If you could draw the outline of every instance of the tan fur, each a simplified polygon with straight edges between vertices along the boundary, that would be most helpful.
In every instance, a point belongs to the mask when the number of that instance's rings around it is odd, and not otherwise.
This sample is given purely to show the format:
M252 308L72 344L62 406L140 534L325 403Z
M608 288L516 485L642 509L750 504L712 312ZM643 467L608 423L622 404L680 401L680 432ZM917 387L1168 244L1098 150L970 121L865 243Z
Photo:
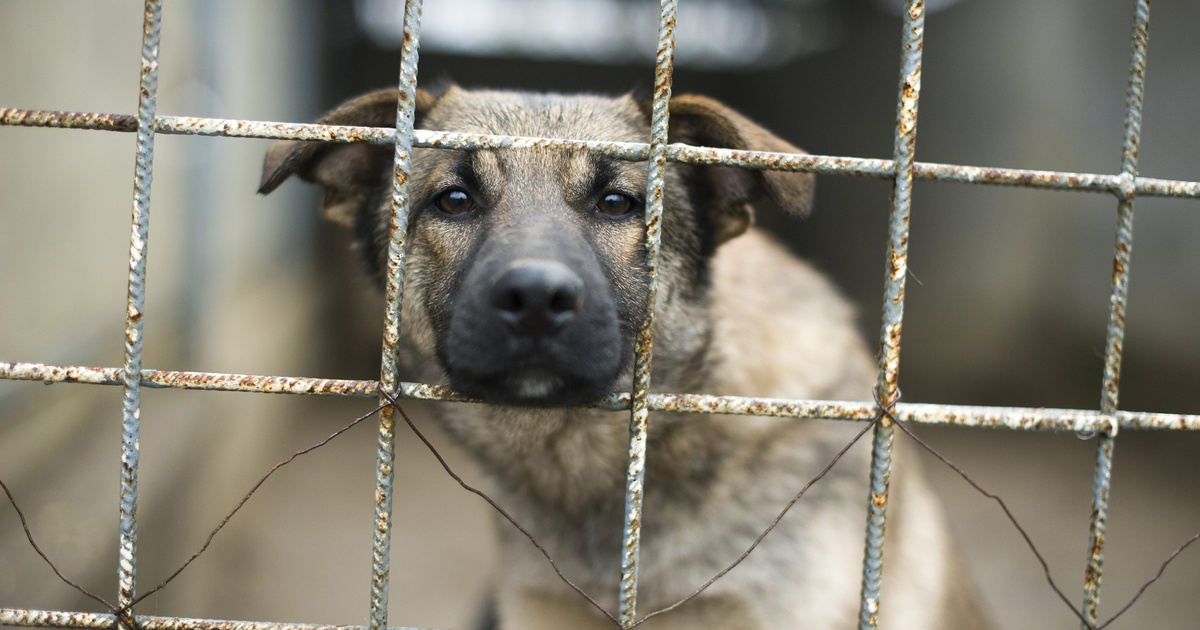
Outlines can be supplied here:
M811 204L811 175L674 165L668 171L656 315L653 390L804 399L869 399L876 368L855 328L853 311L826 279L751 225L752 204L764 198L799 214ZM655 413L650 417L638 611L642 615L680 600L736 558L789 500L860 428L845 422ZM577 408L530 408L473 404L443 404L436 409L443 426L482 463L494 481L493 496L543 543L566 574L615 612L629 414ZM404 362L416 380L446 382L437 351L440 332L433 315L453 290L453 272L471 264L481 220L494 228L537 219L543 211L562 216L561 229L586 240L607 269L611 292L632 302L643 299L641 223L630 221L598 221L570 209L586 206L600 168L586 152L520 148L477 152L417 149L413 161L414 205L456 181L467 157L488 213L471 222L443 220L416 211L410 230L403 321ZM751 556L697 599L644 625L647 630L703 627L753 630L853 628L857 622L869 456L867 443L861 444L807 494ZM940 507L900 446L893 481L881 627L892 630L937 630L981 621L961 589ZM647 140L646 106L631 99L467 91L455 87L438 96L418 93L418 120L425 128L482 133L626 141ZM501 523L503 558L497 598L501 629L610 628L612 624L561 582L523 535ZM344 223L349 200L367 198L378 173L347 172L381 160L377 151L280 145L268 154L262 189L267 192L294 172L327 187L326 216ZM672 141L747 150L800 151L711 98L687 95L672 99ZM393 92L371 94L334 111L325 121L372 125L396 99ZM603 167L614 188L645 190L645 165L618 161ZM388 209L364 203L356 211L358 223ZM631 363L617 382L622 389L631 381Z

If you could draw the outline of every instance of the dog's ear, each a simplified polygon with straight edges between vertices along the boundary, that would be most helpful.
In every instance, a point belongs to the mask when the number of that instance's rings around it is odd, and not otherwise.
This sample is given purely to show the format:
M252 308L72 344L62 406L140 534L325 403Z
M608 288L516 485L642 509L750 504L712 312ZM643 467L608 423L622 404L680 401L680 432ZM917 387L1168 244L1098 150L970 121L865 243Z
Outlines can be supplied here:
M385 182L392 172L394 147L362 143L335 143L300 141L278 141L271 146L265 156L259 194L268 194L294 174L309 182L320 183L324 188L323 216L331 221L352 227L356 216L372 190ZM399 90L392 88L369 93L346 102L316 121L325 124L377 127L395 127ZM415 112L417 121L436 104L441 94L418 89L416 93Z
M759 170L720 166L700 167L700 191L711 212L717 245L743 233L751 225L753 218L751 204L765 197L786 211L798 214L805 214L810 209L813 193L814 177L808 173ZM670 121L669 141L692 145L755 151L805 153L728 107L710 98L698 95L680 95L669 101ZM649 113L649 102L644 105Z

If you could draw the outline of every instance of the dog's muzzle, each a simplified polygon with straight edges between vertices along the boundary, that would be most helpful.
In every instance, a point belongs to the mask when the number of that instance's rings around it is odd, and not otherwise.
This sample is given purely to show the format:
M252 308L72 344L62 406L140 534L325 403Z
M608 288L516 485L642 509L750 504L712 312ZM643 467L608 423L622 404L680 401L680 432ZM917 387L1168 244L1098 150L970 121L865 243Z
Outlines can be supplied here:
M591 247L558 230L555 239L536 238L539 234L527 234L525 239L501 238L503 246L482 248L457 289L440 358L451 385L465 394L490 402L526 406L566 406L592 402L611 392L627 358L629 341L623 339L618 314L608 281Z

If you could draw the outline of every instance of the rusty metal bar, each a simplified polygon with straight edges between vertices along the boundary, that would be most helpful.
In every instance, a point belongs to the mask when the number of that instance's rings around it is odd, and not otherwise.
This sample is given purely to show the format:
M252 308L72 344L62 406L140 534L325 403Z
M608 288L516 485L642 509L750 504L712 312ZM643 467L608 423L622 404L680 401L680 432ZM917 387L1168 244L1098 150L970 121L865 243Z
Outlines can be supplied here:
M305 378L196 372L144 370L140 373L142 387L220 391L328 395L372 398L378 395L378 381ZM38 381L46 383L76 383L110 385L123 384L123 368L99 368L75 366L57 366L29 363L0 363L0 379Z
M400 67L396 125L394 131L394 151L393 184L387 262L385 314L380 385L385 391L394 392L398 381L397 368L405 268L406 243L409 215L409 180L411 172L412 140L415 112L416 82L419 53L418 41L422 7L421 0L406 0L403 41ZM372 552L372 582L370 600L370 630L385 630L387 626L391 527L394 476L395 432L394 409L389 405L380 413L375 504L375 528ZM381 403L387 403L386 397L380 395Z
M900 420L911 423L1031 431L1062 431L1085 432L1102 430L1110 426L1110 418L1114 418L1121 429L1142 430L1183 430L1200 431L1200 415L1121 411L1109 416L1094 410L1000 407L912 403L898 403L893 414ZM872 418L877 408L873 402L820 401L689 394L650 393L647 400L651 411L866 421ZM142 387L156 388L372 398L378 396L378 381L371 381L149 370L142 370ZM0 380L38 381L46 384L67 383L118 385L123 383L123 369L0 362ZM401 382L399 399L462 402L478 402L458 394L446 386ZM598 403L593 407L614 411L629 411L632 395L621 391Z
M1127 93L1118 205L1109 318L1107 327L1105 361L1100 409L1102 414L1111 417L1117 412L1121 361L1123 346L1129 269L1132 245L1134 204L1143 99L1148 38L1149 0L1137 0L1131 39L1131 54ZM1103 564L1103 546L1106 529L1112 464L1116 430L1105 428L1099 435L1093 482L1093 506L1091 514L1087 565L1085 571L1083 611L1086 622L1081 625L1085 629L1096 624Z
M133 618L139 630L369 630L364 626L351 626L202 619L176 617L140 616ZM86 630L109 630L114 627L116 620L113 614L33 610L0 608L0 626L64 628ZM402 627L391 627L387 630L435 630L429 629Z
M161 28L161 0L145 0L144 14L133 203L125 336L125 363L123 371L122 438L119 508L118 606L129 606L136 594L137 478L140 451L140 393L143 351L143 325L151 184L153 176L154 122L156 112L157 60Z
M902 51L894 144L894 183L892 189L888 260L883 302L883 323L880 336L878 395L883 405L891 405L899 396L898 377L909 233L917 118L921 77L924 25L924 0L908 0L903 18ZM877 628L880 602L884 538L894 427L886 416L874 429L859 624L860 630Z
M651 131L646 202L646 271L648 278L647 310L636 340L635 376L632 388L629 454L627 470L618 621L623 627L632 624L635 619L643 503L653 346L653 328L657 289L657 273L661 240L669 114L668 104L671 96L677 4L677 0L661 0L655 68L655 83L652 106Z
M894 160L835 156L765 152L691 146L677 143L667 145L666 158L668 162L711 165L725 165L756 169L806 172L827 175L893 179L895 172ZM161 116L156 119L157 134L211 136L394 145L395 129L385 128ZM1120 195L1124 179L1119 175L915 162L912 167L914 179L947 183L977 184L1065 191L1084 191ZM511 148L583 149L625 160L640 161L649 159L649 143L594 141L414 130L413 146L426 148L480 149ZM133 132L137 130L136 119L128 115L62 112L0 108L0 126L17 126ZM1137 177L1134 182L1136 195L1141 196L1200 199L1200 182Z
M127 132L137 132L138 124L136 117L124 114L87 113L40 110L30 110L10 108L0 108L0 125L15 126L97 130ZM161 117L156 122L156 131L159 126Z

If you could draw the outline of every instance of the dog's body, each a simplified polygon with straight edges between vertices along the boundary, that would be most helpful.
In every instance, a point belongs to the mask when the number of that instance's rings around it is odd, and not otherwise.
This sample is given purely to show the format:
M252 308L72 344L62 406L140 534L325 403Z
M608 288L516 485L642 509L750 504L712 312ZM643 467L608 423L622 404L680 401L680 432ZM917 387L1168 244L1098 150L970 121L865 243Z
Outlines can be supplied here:
M586 152L528 148L481 151L419 149L414 153L408 263L403 309L403 359L413 378L442 383L494 404L439 404L440 422L484 465L496 483L496 498L535 534L567 575L611 610L616 610L629 414L565 407L590 402L631 383L633 338L646 310L643 213L646 167ZM765 198L788 210L804 212L811 196L811 175L674 165L668 167L654 337L653 389L660 391L820 399L869 398L875 370L844 301L820 275L753 228L748 204ZM739 556L795 493L845 445L855 428L846 424L773 418L656 413L650 416L638 610L642 615L683 598ZM645 624L646 628L851 628L857 621L869 451L858 446L802 499L748 559L692 602ZM882 627L929 629L981 627L956 576L938 506L910 466L893 478ZM454 87L438 95L418 92L417 123L422 128L492 134L645 142L648 136L648 110L633 99L465 91ZM391 149L371 146L280 143L268 154L262 190L267 193L293 173L325 185L325 215L354 229L369 268L381 279L390 199ZM612 625L559 580L521 533L502 527L504 556L498 604L501 628L604 628ZM671 100L672 141L753 150L800 152L731 110L704 97L684 96ZM391 127L397 98L395 90L363 96L326 116L325 123Z

